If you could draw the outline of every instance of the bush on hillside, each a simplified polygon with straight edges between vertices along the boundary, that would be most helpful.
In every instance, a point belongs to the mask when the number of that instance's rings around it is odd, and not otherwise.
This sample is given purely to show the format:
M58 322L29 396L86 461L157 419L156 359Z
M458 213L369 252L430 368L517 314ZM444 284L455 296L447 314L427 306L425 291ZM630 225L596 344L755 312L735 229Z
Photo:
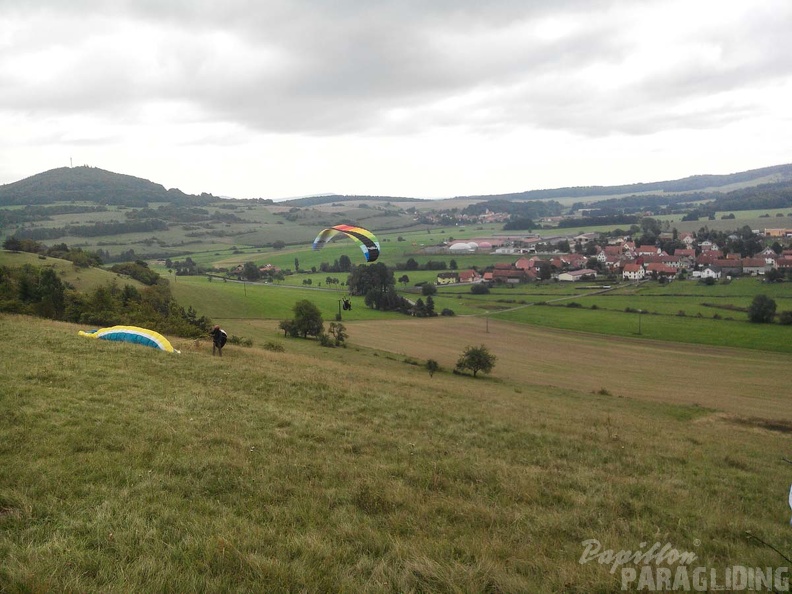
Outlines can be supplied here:
M113 265L110 269L114 273L125 275L149 286L156 284L160 278L159 274L149 268L147 263L140 260L133 262L118 264Z
M139 290L131 285L118 286L115 281L82 293L67 287L50 267L36 267L28 264L18 268L0 267L0 312L11 312L95 326L130 325L142 326L164 334L195 338L207 335L212 325L211 320L198 314L193 308L183 308L176 301L166 285L156 285Z
M283 330L285 336L306 338L310 336L321 338L324 333L324 327L321 312L317 306L308 300L300 300L293 306L294 316L291 320L282 320L279 324L279 328Z

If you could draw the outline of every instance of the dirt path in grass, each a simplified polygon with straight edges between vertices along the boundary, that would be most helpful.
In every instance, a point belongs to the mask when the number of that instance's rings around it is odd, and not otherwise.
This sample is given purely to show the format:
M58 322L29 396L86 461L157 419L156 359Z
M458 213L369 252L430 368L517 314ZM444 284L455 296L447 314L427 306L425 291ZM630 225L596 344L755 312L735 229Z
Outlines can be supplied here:
M612 395L687 405L694 404L745 417L792 421L792 402L787 375L792 358L784 354L738 349L653 341L550 329L472 317L350 322L346 324L351 344L388 351L421 360L434 359L445 369L451 369L465 346L485 344L498 358L492 376L520 385L540 384L585 391L607 390Z

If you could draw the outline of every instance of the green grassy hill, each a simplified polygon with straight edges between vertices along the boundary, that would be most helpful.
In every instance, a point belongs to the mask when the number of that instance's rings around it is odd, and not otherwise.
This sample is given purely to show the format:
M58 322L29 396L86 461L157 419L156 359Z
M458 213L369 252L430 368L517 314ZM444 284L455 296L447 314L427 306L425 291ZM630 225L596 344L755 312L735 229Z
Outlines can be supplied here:
M580 564L585 539L598 539L606 549L631 550L657 542L697 555L696 565L719 570L730 565L781 566L783 559L745 534L749 531L783 551L792 551L787 502L788 466L779 459L792 447L788 422L771 423L719 412L716 399L693 406L623 397L498 374L475 380L443 371L433 376L401 357L352 344L346 349L322 349L313 341L288 340L285 353L228 346L224 358L211 357L210 344L173 340L181 355L79 337L75 326L15 316L0 316L0 496L0 592L260 591L267 592L619 592L621 573L595 561ZM727 377L733 370L713 356L711 374Z
M89 291L99 286L103 286L116 281L120 286L128 284L140 289L143 284L129 277L111 272L100 268L83 268L77 267L70 261L23 252L14 252L6 250L0 250L0 266L7 266L13 268L18 268L27 264L37 267L52 267L64 283L68 283L81 292Z

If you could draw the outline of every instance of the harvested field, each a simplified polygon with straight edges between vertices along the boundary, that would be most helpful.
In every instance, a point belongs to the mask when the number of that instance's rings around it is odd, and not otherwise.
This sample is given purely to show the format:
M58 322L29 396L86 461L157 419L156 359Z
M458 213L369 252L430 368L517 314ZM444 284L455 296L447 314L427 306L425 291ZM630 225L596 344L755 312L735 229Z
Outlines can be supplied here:
M434 358L444 369L451 370L465 346L485 344L498 358L492 377L517 385L549 385L587 391L606 391L614 396L710 408L742 417L791 421L792 415L787 378L783 371L791 361L789 355L749 350L662 342L549 329L470 317L419 319L347 323L351 344L388 351L423 360Z

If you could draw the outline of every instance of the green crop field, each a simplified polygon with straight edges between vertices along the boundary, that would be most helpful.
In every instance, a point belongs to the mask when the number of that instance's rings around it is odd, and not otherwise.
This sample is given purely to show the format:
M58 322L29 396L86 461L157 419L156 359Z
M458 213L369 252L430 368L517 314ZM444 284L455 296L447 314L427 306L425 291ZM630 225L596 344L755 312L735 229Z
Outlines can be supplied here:
M0 369L0 592L620 592L622 571L594 561L581 563L585 541L597 539L605 550L637 550L655 542L695 554L694 566L723 575L726 566L781 567L785 560L749 533L785 552L792 550L787 497L791 422L772 411L790 411L784 375L765 372L781 364L785 356L730 349L690 350L689 355L722 390L675 382L673 368L685 353L647 341L598 341L575 333L513 335L514 325L492 323L490 338L503 337L492 378L451 375L445 363L451 339L468 340L462 319L435 320L426 341L408 340L422 320L359 323L347 349L323 349L314 341L284 340L285 352L228 346L223 358L212 357L209 344L174 340L181 354L80 338L75 326L15 316L1 316L0 339L6 346ZM438 353L444 368L432 377L419 365L423 352ZM577 382L598 359L615 361L595 382ZM363 345L383 335L412 357ZM512 364L507 352L523 353L538 371ZM548 370L558 365L558 381L548 381ZM665 394L660 387L664 373L670 380Z

